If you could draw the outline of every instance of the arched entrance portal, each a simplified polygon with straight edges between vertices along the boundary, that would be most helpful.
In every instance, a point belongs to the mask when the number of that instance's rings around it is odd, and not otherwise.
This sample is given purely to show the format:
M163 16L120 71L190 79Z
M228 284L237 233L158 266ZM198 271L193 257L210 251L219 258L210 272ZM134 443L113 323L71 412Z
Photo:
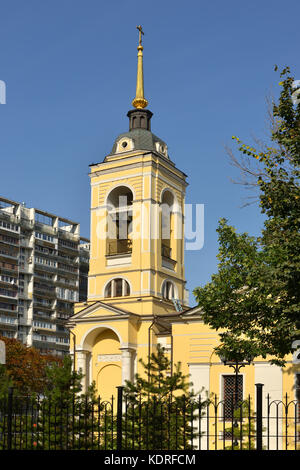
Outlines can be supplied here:
M134 359L135 355L133 350L125 346L120 335L117 330L108 325L93 326L85 335L80 346L77 350L77 369L81 368L85 376L83 383L83 390L86 391L89 385L95 382L98 395L104 400L110 400L113 394L115 397L117 393L117 386L124 385L126 380L133 380Z

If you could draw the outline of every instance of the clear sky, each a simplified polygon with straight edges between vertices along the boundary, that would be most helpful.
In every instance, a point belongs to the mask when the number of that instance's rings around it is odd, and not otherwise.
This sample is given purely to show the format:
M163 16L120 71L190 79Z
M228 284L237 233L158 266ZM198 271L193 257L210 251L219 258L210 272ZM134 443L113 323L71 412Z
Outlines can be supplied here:
M110 151L117 135L128 130L127 112L135 93L137 40L136 25L142 24L145 32L144 41L145 94L153 114L152 131L167 142L171 158L188 176L187 203L205 204L205 242L202 250L186 252L186 275L189 289L207 282L216 270L218 245L216 230L219 218L226 217L238 230L257 235L264 221L256 204L241 209L248 194L242 186L233 184L230 179L238 177L237 170L230 165L224 146L233 146L231 136L235 135L252 144L252 137L267 138L266 109L266 95L279 96L279 74L274 72L274 65L291 67L295 78L300 79L299 31L300 1L256 0L249 2L238 0L159 0L112 0L108 2L97 0L2 0L0 6L0 79L6 83L6 105L0 105L0 195L80 222L82 236L89 237L89 164L101 161Z

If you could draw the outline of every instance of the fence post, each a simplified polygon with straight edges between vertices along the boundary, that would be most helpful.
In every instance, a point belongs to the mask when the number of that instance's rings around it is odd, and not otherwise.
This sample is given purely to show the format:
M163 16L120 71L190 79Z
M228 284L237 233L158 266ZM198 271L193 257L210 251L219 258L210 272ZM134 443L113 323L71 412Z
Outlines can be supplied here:
M263 419L262 406L262 396L263 396L262 392L263 386L265 384L257 383L259 384L255 384L256 388L256 450L262 450L262 431L263 427L262 424Z
M117 450L122 450L122 417L123 393L124 387L122 386L118 386L117 389L118 389L117 402Z
M7 420L7 449L10 450L11 450L12 446L12 423L13 395L13 387L9 387L8 392Z

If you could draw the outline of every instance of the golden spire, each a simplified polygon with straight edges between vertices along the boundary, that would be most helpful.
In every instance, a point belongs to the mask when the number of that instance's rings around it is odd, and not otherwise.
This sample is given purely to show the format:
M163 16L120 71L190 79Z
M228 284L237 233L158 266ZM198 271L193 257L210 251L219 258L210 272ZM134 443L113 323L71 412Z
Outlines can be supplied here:
M143 109L144 108L148 105L148 101L144 98L144 91L143 68L143 55L142 36L144 33L142 30L142 26L136 26L139 31L139 44L137 49L138 51L138 58L137 73L136 96L132 102L132 104L135 108L139 109Z

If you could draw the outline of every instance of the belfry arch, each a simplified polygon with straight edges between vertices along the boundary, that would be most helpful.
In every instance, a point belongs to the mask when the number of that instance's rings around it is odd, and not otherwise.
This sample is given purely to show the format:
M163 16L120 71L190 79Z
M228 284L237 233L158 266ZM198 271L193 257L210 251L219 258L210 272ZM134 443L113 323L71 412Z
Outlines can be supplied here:
M132 242L131 238L132 226L132 208L134 197L134 193L130 187L120 184L109 191L109 192L106 198L107 216L108 236L106 251L107 255L113 255L118 254L131 253L132 249Z
M180 237L182 232L181 227L182 221L178 219L180 212L178 202L175 194L170 188L166 187L162 192L160 197L161 217L161 229L162 251L162 256L168 258L172 259L176 259L177 255L177 247L176 240Z

